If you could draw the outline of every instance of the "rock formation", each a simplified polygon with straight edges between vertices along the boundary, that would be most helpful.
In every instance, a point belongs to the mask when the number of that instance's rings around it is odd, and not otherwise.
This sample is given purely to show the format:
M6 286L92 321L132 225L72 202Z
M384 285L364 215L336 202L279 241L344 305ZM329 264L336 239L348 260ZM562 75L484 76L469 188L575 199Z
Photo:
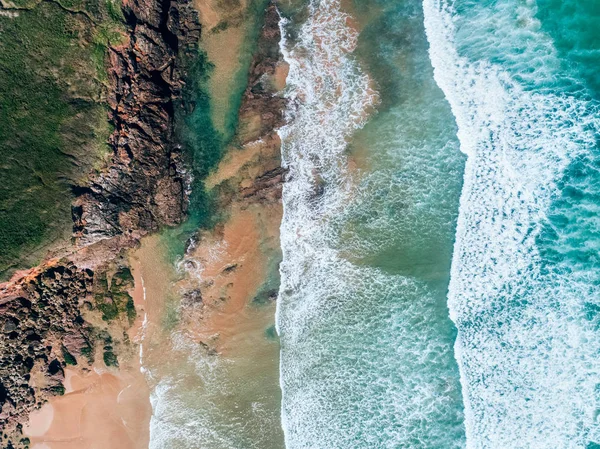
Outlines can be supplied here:
M119 354L112 348L121 343L113 340L107 331L116 321L124 328L131 323L135 310L128 292L133 285L131 275L123 257L123 250L135 246L142 236L163 226L176 225L185 218L191 177L186 168L184 151L176 140L175 110L181 105L187 62L193 58L200 35L197 13L188 0L124 0L123 10L129 38L108 50L109 86L107 94L111 122L114 128L109 143L112 153L108 162L85 186L73 187L76 197L72 209L74 246L59 257L26 272L17 273L10 282L0 285L0 362L0 425L5 431L1 447L18 447L20 434L10 435L31 411L49 397L63 392L64 369L71 364L88 367L98 353L107 367L119 365ZM241 208L259 203L265 206L265 216L272 208L278 210L284 171L280 168L279 141L275 129L283 124L284 98L277 94L273 82L282 63L279 51L279 16L273 4L266 11L265 22L248 75L248 83L239 112L240 123L249 125L239 131L239 146L260 142L264 147L248 169L254 173L250 178L243 174L220 185L220 206ZM203 303L202 290L191 288L184 295L183 303L201 309ZM237 266L233 265L227 269L234 273Z
M83 353L91 354L90 331L80 314L79 307L92 290L93 274L90 270L79 270L72 264L58 264L32 274L1 292L0 309L0 328L3 335L0 341L0 422L10 424L23 418L33 407L41 405L48 394L61 394L64 390L62 383L65 354L71 363Z
M63 253L61 258L48 261L29 271L17 273L10 282L0 285L0 406L0 426L3 430L2 448L26 445L15 431L33 409L40 406L50 395L63 394L63 369L70 364L90 365L97 349L103 352L105 366L118 366L118 358L112 348L115 343L105 329L92 326L86 317L87 311L102 323L120 320L125 328L136 312L127 290L133 286L131 274L120 254L124 248L135 246L141 236L162 226L179 224L185 216L190 183L181 147L176 142L174 127L176 105L180 102L185 75L185 61L193 57L201 33L197 13L188 0L126 0L122 7L127 24L128 40L109 49L109 87L107 95L113 132L109 142L112 152L109 163L84 186L73 187L76 197L72 209L74 246Z
M181 149L174 139L174 120L175 104L180 100L184 74L181 56L194 51L200 35L200 27L196 11L187 0L168 2L153 0L127 0L123 7L130 34L128 42L109 49L110 66L109 71L110 81L109 102L114 130L109 143L113 151L110 165L83 188L73 206L74 232L78 245L85 245L120 234L153 231L162 225L174 225L182 222L186 209L186 194L190 181L184 165Z

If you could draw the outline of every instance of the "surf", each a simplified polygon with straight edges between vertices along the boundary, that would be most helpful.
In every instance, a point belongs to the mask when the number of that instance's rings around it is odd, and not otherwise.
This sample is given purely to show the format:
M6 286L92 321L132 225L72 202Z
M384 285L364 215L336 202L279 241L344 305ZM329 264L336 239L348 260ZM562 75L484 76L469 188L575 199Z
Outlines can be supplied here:
M290 66L286 91L288 100L287 125L280 129L283 165L288 171L283 190L284 215L281 227L283 258L276 321L281 341L280 382L282 390L282 420L287 448L330 448L463 447L464 436L458 371L451 351L454 330L447 314L445 299L452 237L462 169L450 112L431 76L416 2L399 10L392 2L374 19L365 10L363 26L335 0L311 1L302 11L282 19L282 53ZM369 53L388 61L411 60L410 73L398 94L408 101L386 94L395 88L384 84L403 67L384 68L377 73L367 61ZM391 42L404 32L401 25L409 25L422 33L412 39L419 44L400 51L379 34L380 28L391 26L386 19L387 10L400 24L389 29Z
M596 189L599 133L598 105L575 75L567 71L551 40L538 23L536 2L501 1L493 5L425 0L423 4L425 23L436 80L448 99L457 123L461 149L468 157L465 169L448 298L450 315L459 330L454 350L460 368L465 406L465 422L468 448L594 448L600 438L597 422L598 408L597 382L600 370L597 319L597 268L582 246L597 247L597 236L590 232L597 220Z

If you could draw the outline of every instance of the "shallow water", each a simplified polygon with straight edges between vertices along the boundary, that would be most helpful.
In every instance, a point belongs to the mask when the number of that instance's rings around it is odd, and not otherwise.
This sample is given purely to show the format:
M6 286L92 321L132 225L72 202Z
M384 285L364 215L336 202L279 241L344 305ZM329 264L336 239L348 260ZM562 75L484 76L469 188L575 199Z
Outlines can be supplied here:
M153 448L281 448L279 424L283 425L287 449L406 448L576 448L595 449L600 443L598 417L600 408L599 269L600 134L598 69L600 40L594 26L600 11L596 1L512 0L439 0L371 1L301 0L282 4L282 51L290 67L286 90L288 124L281 129L283 165L290 170L283 192L284 215L280 233L283 256L276 320L281 342L280 373L276 369L278 347L268 326L274 307L249 308L232 327L232 351L216 359L175 331L176 321L163 321L173 351L168 364L153 363L161 374L154 391ZM282 389L281 424L277 418L277 376Z
M144 318L142 348L140 354L143 370L150 385L153 414L150 423L150 449L172 448L177 449L281 449L283 444L279 417L278 354L279 348L277 340L271 329L273 325L274 304L249 304L236 312L227 314L227 319L219 322L218 329L213 329L214 339L201 338L210 345L219 342L218 351L213 351L199 341L194 324L186 321L191 312L190 306L182 304L181 274L167 257L169 240L155 236L146 240L141 250L136 253L144 288Z
M238 113L246 87L249 67L263 21L265 1L255 0L244 2L202 2L203 41L196 80L196 108L192 114L183 118L182 135L195 160L195 196L204 201L191 201L190 220L177 229L164 230L157 246L139 257L146 289L148 314L140 358L151 388L152 418L150 424L150 449L282 449L283 437L280 421L280 391L278 381L279 344L274 329L275 305L271 298L278 285L277 263L279 259L278 229L281 206L276 203L241 200L241 195L235 196L241 185L252 185L254 177L278 163L278 148L275 142L255 142L247 146L241 131L256 117L248 113L240 120Z
M461 185L463 162L450 109L432 77L420 3L372 2L371 6L349 5L355 14L351 20L336 0L309 3L304 14L297 13L283 26L289 39L282 45L289 65L288 94L292 105L289 125L281 130L284 165L290 169L289 181L284 185L284 215L281 234L284 255L277 321L282 345L281 359L282 413L287 448L451 448L465 445L459 375L451 349L455 333L446 305L453 235Z

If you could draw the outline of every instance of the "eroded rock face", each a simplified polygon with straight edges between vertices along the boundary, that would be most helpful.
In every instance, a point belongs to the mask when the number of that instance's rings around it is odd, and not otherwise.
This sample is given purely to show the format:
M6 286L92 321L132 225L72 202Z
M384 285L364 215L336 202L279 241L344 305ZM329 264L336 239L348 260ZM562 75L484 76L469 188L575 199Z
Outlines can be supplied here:
M130 33L129 42L109 49L110 66L109 71L110 80L109 103L111 110L111 121L115 128L110 140L113 153L109 166L91 181L88 188L82 188L73 208L74 234L78 244L84 246L113 236L135 232L143 233L155 230L162 225L174 225L182 222L187 206L187 192L190 182L184 166L181 149L174 137L174 106L181 97L184 75L180 57L187 52L194 52L200 35L200 28L197 13L188 1L126 0L123 8Z
M286 104L286 100L273 84L277 69L282 63L282 57L279 46L281 38L279 23L280 16L274 3L270 3L265 12L264 23L257 44L257 48L250 66L248 76L248 85L244 93L239 113L241 123L253 121L251 117L259 117L259 126L249 132L241 133L245 139L244 144L254 141L260 140L270 147L274 157L260 161L260 174L252 179L251 185L246 187L238 186L232 190L237 190L236 197L240 200L248 204L252 202L275 203L281 200L282 187L287 170L281 166L280 153L280 142L276 132L278 128L284 125L284 111Z
M0 285L0 429L5 430L0 445L12 447L10 432L50 396L63 393L64 368L71 363L90 367L96 346L103 348L105 366L118 366L118 354L113 349L119 342L113 341L108 332L109 324L92 325L83 318L95 314L100 323L121 322L123 330L130 326L135 316L135 307L128 293L134 280L121 255L123 249L135 246L141 236L162 226L179 224L185 216L190 181L184 167L182 151L175 138L174 123L175 108L181 98L185 75L184 60L195 55L200 29L197 13L188 0L125 0L123 7L129 34L127 42L109 49L109 88L107 93L113 132L109 142L113 152L108 165L90 180L86 187L75 187L77 196L72 208L74 238L76 245L63 259L45 263L27 272L17 273L10 282Z
M22 420L33 408L40 405L48 395L61 394L64 390L63 386L65 355L81 356L83 348L91 348L90 331L80 314L80 305L92 291L93 273L89 270L80 270L71 264L51 266L0 292L0 327L2 334L0 341L0 429Z
M255 132L255 137L263 137L272 134L285 123L283 113L286 103L285 98L281 95L277 95L271 80L275 77L275 73L282 60L279 45L281 38L279 23L280 16L273 2L265 11L264 24L260 34L257 47L248 74L248 85L245 91L239 113L241 123L249 116L260 114L260 127Z

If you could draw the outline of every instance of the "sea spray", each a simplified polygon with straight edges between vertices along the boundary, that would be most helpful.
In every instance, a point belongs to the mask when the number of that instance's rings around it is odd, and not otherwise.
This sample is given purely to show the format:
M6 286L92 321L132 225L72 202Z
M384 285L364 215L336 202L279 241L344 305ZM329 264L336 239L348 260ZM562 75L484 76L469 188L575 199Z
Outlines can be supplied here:
M457 231L449 296L450 313L459 331L455 348L463 385L468 448L596 448L600 439L597 421L599 402L600 347L597 320L599 275L592 248L597 248L597 198L599 121L597 104L559 58L551 39L541 31L534 1L456 2L425 0L423 4L431 60L435 69L435 78L449 101L458 125L461 148L468 156Z
M453 132L452 116L433 80L427 58L422 20L417 39L421 44L409 58L398 50L377 49L379 56L392 64L405 59L428 68L422 79L409 80L404 88L421 94L401 105L380 97L373 88L378 84L368 75L355 53L360 37L349 15L342 10L338 0L311 1L300 24L293 18L282 20L282 51L290 67L286 94L289 100L288 124L281 129L283 165L289 170L283 192L284 214L281 230L283 257L276 326L281 338L282 421L288 449L309 448L459 448L464 446L460 384L451 349L454 334L445 303L453 228L459 193L462 163ZM351 150L362 145L369 168L355 169ZM403 11L390 10L402 24ZM374 109L385 102L387 110L373 114ZM410 107L415 117L405 113Z

